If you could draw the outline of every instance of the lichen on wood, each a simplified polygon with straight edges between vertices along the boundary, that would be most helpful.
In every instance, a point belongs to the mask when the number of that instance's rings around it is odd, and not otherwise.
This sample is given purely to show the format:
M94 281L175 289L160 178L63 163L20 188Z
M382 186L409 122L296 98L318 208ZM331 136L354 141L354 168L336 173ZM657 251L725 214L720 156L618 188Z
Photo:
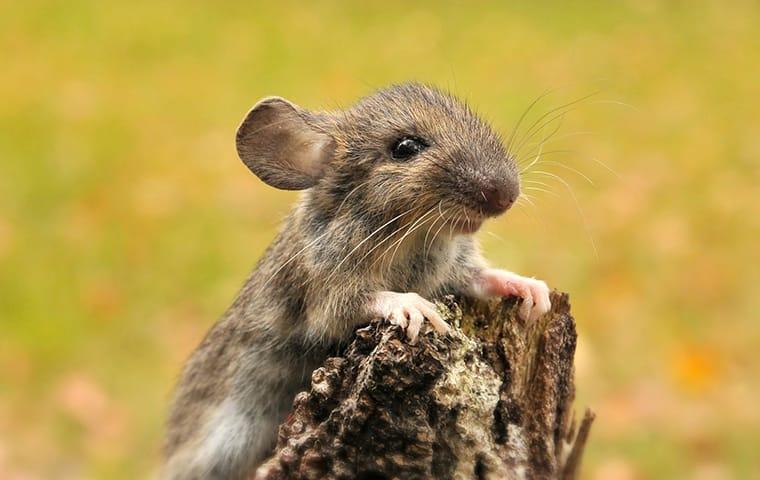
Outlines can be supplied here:
M447 297L437 302L446 319L453 327L451 333L443 338L426 327L415 345L409 344L400 328L380 322L358 329L352 342L341 356L330 358L312 374L311 388L296 397L290 417L280 428L277 446L272 457L256 471L256 479L555 479L575 479L594 414L587 410L579 425L573 418L572 405L574 396L573 367L576 333L567 295L554 292L551 311L535 323L519 319L515 299L484 301Z

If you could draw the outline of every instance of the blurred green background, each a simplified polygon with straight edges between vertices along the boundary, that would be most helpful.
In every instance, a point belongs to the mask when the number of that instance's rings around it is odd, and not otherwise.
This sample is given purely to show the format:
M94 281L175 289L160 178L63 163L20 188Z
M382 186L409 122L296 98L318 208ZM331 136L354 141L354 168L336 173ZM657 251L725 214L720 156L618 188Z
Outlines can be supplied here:
M480 232L482 244L493 264L542 278L571 295L580 335L577 357L578 408L589 404L598 414L585 462L585 479L713 479L760 478L760 384L759 196L760 120L760 8L756 2L535 2L530 6L472 2L297 3L18 1L0 1L0 475L5 479L64 478L145 478L157 472L164 411L182 362L233 297L296 197L264 186L236 158L233 137L239 119L258 98L277 93L309 108L338 108L388 83L413 80L435 83L467 99L506 136L529 103L547 89L557 89L536 108L538 114L601 88L602 92L572 110L548 150L572 150L547 156L541 170L559 175L573 191L548 174L530 176L550 187Z

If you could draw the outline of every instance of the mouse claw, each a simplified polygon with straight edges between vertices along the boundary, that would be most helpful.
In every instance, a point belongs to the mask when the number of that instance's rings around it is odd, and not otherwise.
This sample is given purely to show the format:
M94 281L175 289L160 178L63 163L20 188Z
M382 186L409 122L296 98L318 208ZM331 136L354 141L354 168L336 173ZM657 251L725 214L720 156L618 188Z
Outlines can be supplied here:
M399 293L386 291L377 293L374 307L376 312L392 324L397 325L404 329L411 344L417 343L418 336L425 319L429 321L431 325L438 333L443 334L450 331L450 327L443 319L434 304L415 293Z
M527 321L532 319L532 311L534 306L532 296L528 290L521 295L522 300L518 310L518 314L520 318Z
M545 282L533 278L525 277L507 271L495 269L487 269L482 272L479 287L487 294L501 296L516 296L522 299L518 312L519 317L526 321L536 321L551 309L550 290Z
M408 324L408 320L404 313L402 309L397 308L390 313L387 318L389 322L393 325L399 326L406 331Z

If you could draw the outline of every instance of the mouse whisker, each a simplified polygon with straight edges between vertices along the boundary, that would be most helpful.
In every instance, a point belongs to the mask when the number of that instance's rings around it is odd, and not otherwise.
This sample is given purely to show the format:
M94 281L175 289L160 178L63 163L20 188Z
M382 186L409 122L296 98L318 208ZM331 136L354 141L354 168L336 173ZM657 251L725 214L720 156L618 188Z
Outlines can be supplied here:
M511 149L513 141L523 121L535 105L542 99L549 95L553 90L550 89L544 92L531 102L518 119L510 134L509 138L506 145L506 151L508 157L512 153Z
M445 217L445 214L449 213L450 209L447 209L442 217L444 220L441 224L441 225L436 231L430 242L429 248L426 252L426 258L432 248L434 244L436 239L441 231L445 226L449 220L449 219Z
M531 138L536 130L540 131L543 127L577 108L576 105L601 93L601 91L597 91L572 101L549 110L537 118L534 122L523 135L523 137L520 141L520 146L526 141L526 137ZM552 117L548 121L544 122L548 117ZM559 111L557 115L551 116Z
M461 222L462 226L466 225L465 224L465 216L466 214L464 210L464 207L460 206L459 209L458 216L457 214L456 219L450 229L449 237L453 237L454 235L454 228L457 228Z
M426 232L423 243L423 247L426 247L429 235L431 231L434 227L438 220L442 218L443 216L443 212L442 214L441 208L443 200L440 200L437 206L438 212L438 217L430 226Z
M561 113L545 122L541 127L525 137L518 146L516 150L516 155L519 159L520 154L526 143L536 135L540 133L553 122L556 121L556 125L550 133L539 140L538 142L542 149L545 142L551 139L562 127L567 112L561 112Z
M383 213L388 212L387 204L392 200L404 197L407 193L403 183L399 183L398 179L394 177L388 178L373 187L377 190L384 189L384 193L385 199L382 206L382 208L378 210ZM408 202L404 202L402 206L408 205Z
M407 228L404 235L390 245L378 258L372 265L373 265L378 261L382 260L394 246L396 247L390 260L389 265L389 269L392 264L394 258L402 242L413 232L418 228L425 224L420 222L425 219L428 215L434 211L436 207L434 207L428 210Z
M529 203L529 204L535 208L536 206L533 197L526 193L522 192L521 192L518 198L518 202L522 199Z
M521 175L529 171L532 167L541 162L543 155L545 155L544 146L559 129L561 125L561 119L560 122L555 130L547 136L542 139L537 148L537 152L535 158L526 166L520 170L519 174Z
M584 157L580 156L579 158L583 159L587 159L597 164L614 175L619 179L623 178L620 173L610 167L605 163L601 161L595 157ZM580 153L576 150L555 150L551 151L547 151L542 153L542 157L551 154L568 154L573 153L577 154ZM560 162L556 161L546 161L542 160L536 164L538 164L551 162L552 164L565 165ZM568 169L570 167L564 166Z
M534 166L544 164L551 165L555 165L565 169L571 171L580 176L591 185L595 185L592 179L581 171L562 162L553 160L548 160L543 157L540 161L536 162ZM578 156L584 160L589 160L595 163L614 175L619 179L623 178L618 172L605 163L594 157ZM554 150L552 151L546 151L541 154L544 157L551 154L578 154L578 150ZM528 166L519 171L521 176L531 173Z
M599 104L608 104L622 106L627 107L636 112L641 114L641 110L637 107L633 105L629 104L625 102L614 100L598 100L589 103L590 105Z
M396 229L385 237L379 242L375 245L367 252L365 254L362 258L357 261L352 270L352 271L356 269L361 262L373 252L387 241L402 231L402 229L398 228L400 229ZM425 214L426 216L432 209ZM373 262L372 266L373 265L377 262ZM392 248L392 246L388 248Z
M551 110L547 112L537 119L528 131L524 133L517 146L514 150L516 157L520 158L522 149L528 144L530 140L541 132L552 123L557 122L557 124L551 132L539 141L534 143L541 144L553 138L561 128L567 114L580 108L579 103L600 92L596 92Z
M486 234L499 240L502 242L506 242L504 238L490 231L486 230Z
M418 229L424 226L424 224L430 221L434 218L429 218L422 223L417 226L406 233L402 238L397 241L397 244L391 257L388 263L388 268L391 268L396 254L403 242L409 235Z
M553 130L549 134L542 137L538 142L538 150L542 151L546 143L551 140L554 135L559 131L563 123L565 113L563 112L561 117L558 120L557 124ZM522 151L526 142L531 139L528 137L525 141L520 144L516 150L515 155L518 159L522 157ZM539 132L543 132L545 128L549 126L549 122L541 127L541 129L536 131L532 136ZM530 157L531 153L526 156Z
M415 206L402 213L395 216L368 235L361 241L351 250L347 253L344 257L335 267L328 277L328 281L335 274L346 260L357 250L365 243L371 239L372 237L392 223L415 209Z
M547 150L541 152L541 156L551 155L568 154L573 153L577 154L580 151L571 149L558 149L554 150ZM537 149L535 149L530 153L525 156L531 156L535 153ZM521 170L521 174L529 168L529 167L528 165Z
M526 209L528 207L522 208L518 208L529 204L526 202L524 197L522 197L517 199L517 203L515 203L515 207L513 210L516 212L520 212L520 214L524 215L527 219L536 224L538 223L535 215L531 215Z
M543 186L551 189L551 185L547 183L532 179L525 179L521 181L523 184L526 183L534 184Z
M537 164L555 165L559 167L563 168L574 173L578 175L588 182L592 187L595 183L586 175L580 171L572 167L567 165L560 162L549 160L542 160Z
M623 178L620 173L610 167L605 163L595 157L589 157L589 159L601 166L617 177L618 179L622 179Z
M523 155L528 158L532 157L536 151L543 151L545 144L553 142L558 139L552 137L560 130L558 129L562 126L561 119L555 130L551 133L543 138L539 141L530 143L535 146L528 151L529 152ZM522 148L518 156L518 159L523 157ZM556 152L559 150L547 150L543 153L552 152Z
M425 253L424 257L427 262L428 256L428 249L427 245L430 233L440 219L440 217L436 217L433 222L431 222L426 232L423 243L423 250Z
M520 175L527 171L537 163L538 163L541 157L543 148L543 143L539 148L539 149L535 157L530 164L529 164L521 170L519 171Z
M396 235L402 230L399 229L395 229L385 236L363 255L360 259L356 261L354 265L351 269L351 272L354 272L359 265L378 248L384 244Z
M530 157L537 149L539 145L543 145L552 143L557 142L564 139L576 136L591 135L597 134L596 132L590 131L574 131L576 132L571 132L560 135L555 135L550 138L546 138L540 141L537 141L526 143L525 147L532 146L531 150L527 151L529 152L523 155Z
M450 225L449 230L450 228L449 238L452 238L454 229L459 222L461 218L461 214L457 216L452 216L452 222L450 222ZM460 211L463 207L460 206Z
M525 190L530 191L538 191L546 193L552 195L556 197L560 197L560 195L553 191L539 187L529 186L525 188Z
M542 171L535 171L535 173L552 177L562 183L571 195L577 211L583 223L586 232L589 238L595 257L598 258L598 251L586 217L578 199L569 183L559 176L550 172Z
M524 148L529 145L539 145L551 141L555 141L572 135L564 135L557 137L555 137L561 128L568 113L579 109L581 105L564 110L547 119L541 124L536 126L532 133L527 133L516 149L516 157L520 157L523 149ZM558 122L550 133L539 140L532 142L529 141L554 122Z
M429 254L433 246L435 239L435 233L431 240L428 245L428 237L433 228L437 225L438 222L442 220L444 225L446 221L445 213L448 213L448 208L445 212L441 212L439 208L439 215L431 225L427 232L423 244L425 261L429 258Z

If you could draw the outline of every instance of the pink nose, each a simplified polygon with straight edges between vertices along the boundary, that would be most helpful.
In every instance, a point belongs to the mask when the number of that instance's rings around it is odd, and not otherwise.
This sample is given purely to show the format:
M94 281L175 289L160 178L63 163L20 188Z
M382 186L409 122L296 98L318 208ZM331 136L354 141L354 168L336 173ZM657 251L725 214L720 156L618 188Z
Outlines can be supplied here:
M516 199L517 194L515 190L506 186L495 187L493 186L482 190L482 200L481 202L484 213L491 215L497 215L504 212L512 206Z

